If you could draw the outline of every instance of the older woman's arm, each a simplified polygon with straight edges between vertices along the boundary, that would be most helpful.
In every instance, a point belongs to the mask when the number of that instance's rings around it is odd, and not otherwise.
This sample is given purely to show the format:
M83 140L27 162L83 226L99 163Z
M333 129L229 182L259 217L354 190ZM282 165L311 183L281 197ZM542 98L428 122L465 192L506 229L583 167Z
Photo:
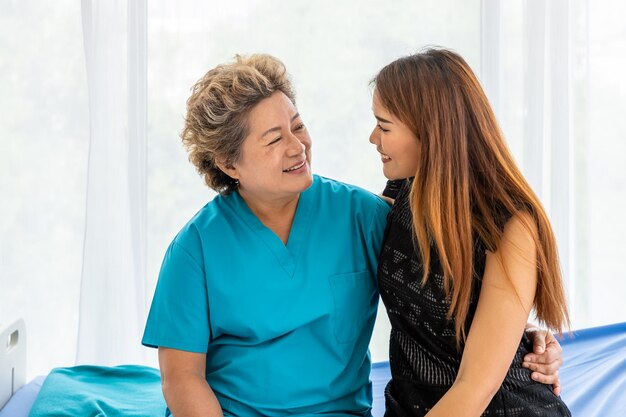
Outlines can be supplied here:
M204 354L159 347L158 354L162 380L162 389L167 404L174 417L223 417L222 409L217 399L205 378L206 355Z
M559 375L559 370L563 362L563 356L562 349L557 339L550 331L536 327L532 324L527 324L525 332L533 343L533 351L525 355L524 359L523 366L532 370L531 379L545 384L552 385L554 394L558 396L561 391L561 385Z

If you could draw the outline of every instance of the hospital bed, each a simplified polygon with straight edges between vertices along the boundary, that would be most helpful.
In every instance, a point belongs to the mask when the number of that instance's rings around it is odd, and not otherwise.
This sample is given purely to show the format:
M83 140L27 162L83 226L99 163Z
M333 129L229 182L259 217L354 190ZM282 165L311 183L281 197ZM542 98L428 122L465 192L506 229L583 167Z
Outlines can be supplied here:
M47 376L40 376L25 384L25 329L23 321L18 321L4 329L0 328L0 417L27 417L31 411L34 417L47 415L62 416L163 416L165 407L162 397L158 369L129 365L114 368L92 367L57 368ZM571 410L574 417L626 417L626 323L575 331L572 337L566 336L561 342L564 354L564 364L561 370L563 388L562 397ZM388 362L379 362L372 365L371 379L373 383L374 401L372 413L374 417L381 417L384 413L384 388L390 377Z
M26 335L24 320L20 319L4 327L0 323L0 410L25 383L26 377Z

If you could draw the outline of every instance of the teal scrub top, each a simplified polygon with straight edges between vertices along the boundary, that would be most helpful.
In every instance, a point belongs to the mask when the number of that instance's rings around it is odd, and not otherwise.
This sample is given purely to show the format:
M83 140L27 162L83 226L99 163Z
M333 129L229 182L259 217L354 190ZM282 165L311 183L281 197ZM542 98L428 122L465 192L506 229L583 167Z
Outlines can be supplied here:
M286 245L254 215L237 192L215 198L198 212L173 240L164 258L142 341L148 347L164 347L206 354L206 378L226 415L248 416L325 415L329 416L368 415L371 406L370 359L368 348L377 310L378 294L376 282L377 264L389 207L382 199L360 188L314 175L313 184L300 196L290 234Z

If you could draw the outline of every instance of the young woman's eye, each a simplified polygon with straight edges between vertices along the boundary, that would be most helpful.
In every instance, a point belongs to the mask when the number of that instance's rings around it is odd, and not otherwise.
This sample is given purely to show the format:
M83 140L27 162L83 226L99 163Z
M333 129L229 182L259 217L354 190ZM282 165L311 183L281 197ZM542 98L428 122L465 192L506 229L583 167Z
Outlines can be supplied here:
M304 130L305 126L304 123L302 123L298 125L294 130L296 131L300 131Z
M378 129L382 131L383 132L388 132L389 130L390 129L385 129L379 124L377 124Z

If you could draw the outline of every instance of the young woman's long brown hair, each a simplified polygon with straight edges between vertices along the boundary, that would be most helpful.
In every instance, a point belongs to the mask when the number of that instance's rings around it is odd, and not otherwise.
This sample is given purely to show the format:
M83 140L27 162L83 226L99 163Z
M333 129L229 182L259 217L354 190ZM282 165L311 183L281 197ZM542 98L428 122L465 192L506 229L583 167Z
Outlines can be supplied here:
M372 81L383 106L412 130L420 142L419 162L411 190L410 199L416 241L424 266L423 282L428 278L432 242L438 254L444 273L444 284L451 303L448 316L455 319L458 346L466 337L465 323L468 315L474 271L473 258L474 240L479 237L491 251L495 251L502 237L502 215L509 216L521 211L529 213L535 224L526 225L535 242L537 254L537 287L534 305L538 319L552 330L559 331L570 322L563 288L555 238L548 219L540 202L516 165L509 151L487 98L477 78L462 57L448 50L431 48L419 53L401 58L384 67Z

